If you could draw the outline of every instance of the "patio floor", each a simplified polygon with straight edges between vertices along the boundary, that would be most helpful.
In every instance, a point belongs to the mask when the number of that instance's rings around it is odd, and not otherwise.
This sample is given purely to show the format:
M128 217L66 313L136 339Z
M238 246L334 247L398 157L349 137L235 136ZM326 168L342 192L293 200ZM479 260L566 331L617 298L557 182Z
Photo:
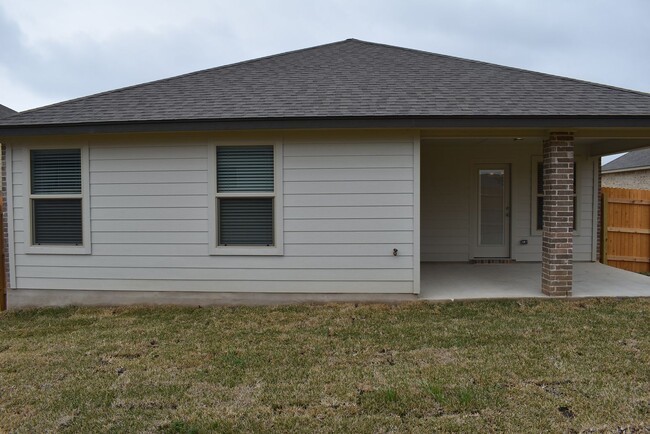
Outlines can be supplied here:
M445 263L421 263L421 299L437 300L484 298L501 298L546 297L541 291L541 263L489 264ZM650 277L596 263L574 263L573 297L625 297L650 296Z

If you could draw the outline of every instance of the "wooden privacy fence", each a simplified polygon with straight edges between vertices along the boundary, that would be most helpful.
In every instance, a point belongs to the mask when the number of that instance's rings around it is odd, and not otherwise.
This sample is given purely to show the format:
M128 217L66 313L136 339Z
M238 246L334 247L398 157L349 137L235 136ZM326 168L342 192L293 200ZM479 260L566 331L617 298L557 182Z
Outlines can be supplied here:
M603 188L602 207L602 262L615 267L636 272L650 272L650 190L634 190L614 188Z
M4 231L0 229L0 311L5 310L7 306L6 307L5 274L5 268L4 245ZM2 198L0 195L0 228L4 228L3 215L3 209L4 207Z

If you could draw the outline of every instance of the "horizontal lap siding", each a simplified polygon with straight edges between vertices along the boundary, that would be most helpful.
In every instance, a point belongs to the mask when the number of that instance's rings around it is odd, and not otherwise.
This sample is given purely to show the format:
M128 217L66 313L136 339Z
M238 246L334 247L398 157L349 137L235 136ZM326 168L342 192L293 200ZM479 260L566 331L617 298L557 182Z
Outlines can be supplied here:
M110 266L113 258L127 258L135 268L147 267L140 259L140 255L163 255L171 259L191 255L205 255L207 251L208 206L207 191L207 148L203 145L126 147L125 146L90 146L90 176L91 222L93 255L78 259L66 267L64 258L50 269L53 278L64 279L80 279L79 287L83 288L82 279L94 278L105 280L111 278L125 278L124 269L120 265ZM161 279L154 265L141 271L141 278L157 280ZM173 271L175 267L173 262L158 265ZM103 273L87 274L94 267L102 267ZM25 268L25 276L37 278L29 269ZM128 289L120 286L111 289ZM113 284L107 281L107 288Z
M108 144L90 145L90 172L92 255L47 255L25 254L24 241L25 214L22 208L22 152L14 152L14 192L16 272L19 288L44 289L225 291L296 292L346 292L409 293L413 291L413 144L411 140L325 140L286 140L284 146L284 256L208 256L208 184L207 147L203 144L177 146ZM400 252L397 258L392 254L394 247Z
M469 175L471 154L470 150L462 147L430 145L423 144L421 148L421 207L422 211L421 226L421 255L423 261L467 261L469 257L469 198L470 190Z
M343 142L335 143L288 141L284 147L285 254L302 256L302 260L321 258L326 261L339 256L347 257L350 270L358 267L360 279L357 283L377 281L391 281L408 292L413 291L413 228L414 196L413 141L406 140L391 142ZM398 249L399 257L391 255L394 248ZM364 264L373 264L371 268L363 268Z

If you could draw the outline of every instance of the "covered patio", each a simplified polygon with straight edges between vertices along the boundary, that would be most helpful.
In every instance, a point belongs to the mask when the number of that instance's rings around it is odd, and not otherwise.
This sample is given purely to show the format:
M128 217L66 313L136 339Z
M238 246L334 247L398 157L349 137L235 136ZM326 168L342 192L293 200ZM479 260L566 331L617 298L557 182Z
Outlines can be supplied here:
M538 297L539 298L548 298L540 291L542 263L484 264L456 263L421 263L421 289L420 298L426 300ZM626 271L594 262L576 262L573 267L573 297L627 297L650 296L650 277L640 274Z
M583 297L606 296L650 296L650 278L598 264L601 249L600 156L649 146L648 131L616 128L613 121L599 130L585 128L562 131L523 131L518 135L514 130L486 131L458 131L456 138L448 131L423 131L421 138L420 221L421 231L418 252L421 263L420 299L432 299L567 296Z

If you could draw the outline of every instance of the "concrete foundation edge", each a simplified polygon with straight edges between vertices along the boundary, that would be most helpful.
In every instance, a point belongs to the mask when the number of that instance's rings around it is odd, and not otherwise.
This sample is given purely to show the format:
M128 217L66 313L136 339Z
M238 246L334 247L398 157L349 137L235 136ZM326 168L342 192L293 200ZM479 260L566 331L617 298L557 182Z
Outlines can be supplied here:
M224 306L245 305L282 305L308 303L325 303L348 302L375 303L394 303L418 300L415 294L375 294L361 293L339 294L283 293L221 293L166 291L137 291L77 290L21 289L7 291L8 309L18 309L34 307L63 306L111 306L134 305L166 305L201 306L220 305Z

